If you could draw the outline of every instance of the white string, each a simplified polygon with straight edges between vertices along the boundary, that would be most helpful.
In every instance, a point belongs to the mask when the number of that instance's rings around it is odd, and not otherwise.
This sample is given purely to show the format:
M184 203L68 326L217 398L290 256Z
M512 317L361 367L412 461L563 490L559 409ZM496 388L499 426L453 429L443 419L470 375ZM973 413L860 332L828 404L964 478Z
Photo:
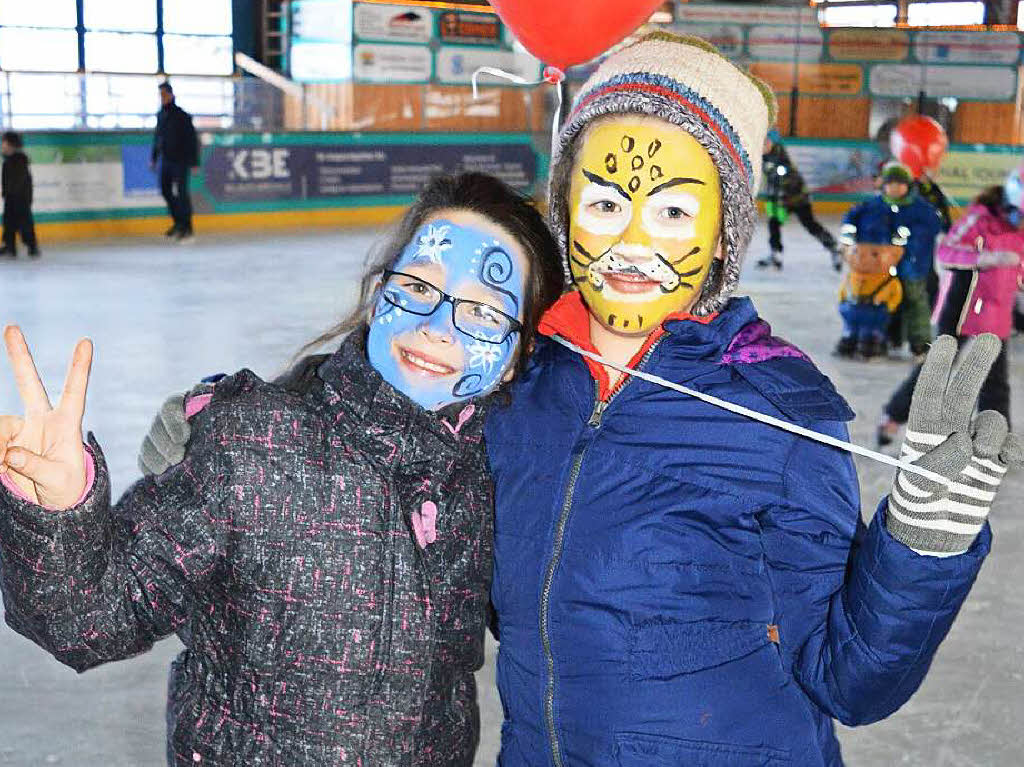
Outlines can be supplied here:
M800 426L677 384L657 376L612 362L599 355L580 348L560 336L554 336L554 340L569 349L583 356L622 373L639 378L696 398L713 405L787 431L903 470L939 483L948 488L953 486L953 481L933 472L911 463Z
M551 156L554 156L554 152L556 148L560 125L560 119L563 103L562 88L560 84L556 84L555 88L556 92L556 104L554 109L551 140Z
M529 86L535 86L545 82L550 82L546 77L536 80L529 80L519 75L497 68L486 66L482 66L473 71L471 78L472 91L474 100L478 98L478 78L481 73L504 79L520 85ZM552 138L551 149L555 147L559 129L559 119L562 107L562 90L559 83L553 83L556 87L556 105L554 111L552 127Z
M478 76L482 74L486 74L505 79L520 85L533 86L546 81L543 78L538 80L529 80L519 75L496 68L487 66L481 66L474 71L471 77L472 90L474 99L478 99Z

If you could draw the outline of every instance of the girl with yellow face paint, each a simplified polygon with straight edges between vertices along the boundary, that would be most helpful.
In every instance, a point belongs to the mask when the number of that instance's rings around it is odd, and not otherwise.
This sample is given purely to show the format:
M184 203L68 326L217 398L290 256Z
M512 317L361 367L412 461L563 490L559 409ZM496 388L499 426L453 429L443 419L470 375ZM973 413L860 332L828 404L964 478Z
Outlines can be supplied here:
M569 267L572 278L592 315L608 330L629 336L646 336L672 314L689 311L698 296L715 258L721 257L718 246L721 220L721 190L718 170L707 151L686 130L661 120L638 115L610 116L595 122L585 133L571 171L569 194Z

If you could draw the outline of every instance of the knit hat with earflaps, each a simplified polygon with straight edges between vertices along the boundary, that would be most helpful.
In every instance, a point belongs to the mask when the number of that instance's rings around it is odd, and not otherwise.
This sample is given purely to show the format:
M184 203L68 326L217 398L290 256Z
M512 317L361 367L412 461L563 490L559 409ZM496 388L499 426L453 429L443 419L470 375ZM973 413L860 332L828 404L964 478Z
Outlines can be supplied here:
M883 183L895 181L903 183L911 187L914 181L912 173L909 167L897 161L893 160L886 163L881 170L881 179Z
M706 149L719 171L722 189L724 268L711 271L691 312L700 316L719 311L735 289L756 218L754 198L760 185L761 157L766 132L775 119L776 102L768 86L728 61L715 47L698 38L653 31L613 52L583 86L553 148L550 188L550 224L562 251L567 286L572 283L567 260L570 176L577 142L587 127L601 116L630 114L649 115L683 128Z

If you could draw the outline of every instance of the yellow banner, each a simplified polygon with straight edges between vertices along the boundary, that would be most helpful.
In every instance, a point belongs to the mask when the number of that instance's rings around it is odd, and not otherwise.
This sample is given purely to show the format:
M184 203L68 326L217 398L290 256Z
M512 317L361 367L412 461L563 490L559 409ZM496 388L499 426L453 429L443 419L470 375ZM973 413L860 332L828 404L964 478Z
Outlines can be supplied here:
M839 61L861 61L865 60L888 61L904 61L909 54L910 37L907 32L900 30L872 29L847 29L845 30L830 30L827 37L828 52L833 59Z
M1010 152L966 152L953 150L946 153L936 180L946 196L970 200L987 187L1003 184L1009 171L1022 162L1024 155Z

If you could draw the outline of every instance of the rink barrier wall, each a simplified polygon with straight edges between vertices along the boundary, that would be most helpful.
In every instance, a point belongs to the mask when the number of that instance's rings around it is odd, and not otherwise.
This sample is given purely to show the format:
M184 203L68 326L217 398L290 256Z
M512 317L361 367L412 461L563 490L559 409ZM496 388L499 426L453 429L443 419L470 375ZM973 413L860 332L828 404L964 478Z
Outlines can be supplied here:
M262 229L379 226L395 219L431 174L469 168L490 171L526 192L542 198L549 160L546 133L306 133L206 133L202 135L201 164L191 181L196 231L257 231ZM162 232L169 224L156 173L149 166L151 134L147 132L32 133L25 137L36 188L34 210L41 238L50 242L122 235L150 235ZM818 214L839 214L873 190L872 174L884 158L877 144L866 141L805 139L785 139L792 160L806 180ZM956 205L965 206L984 187L1000 183L1024 154L1019 147L971 144L951 146L936 180Z

